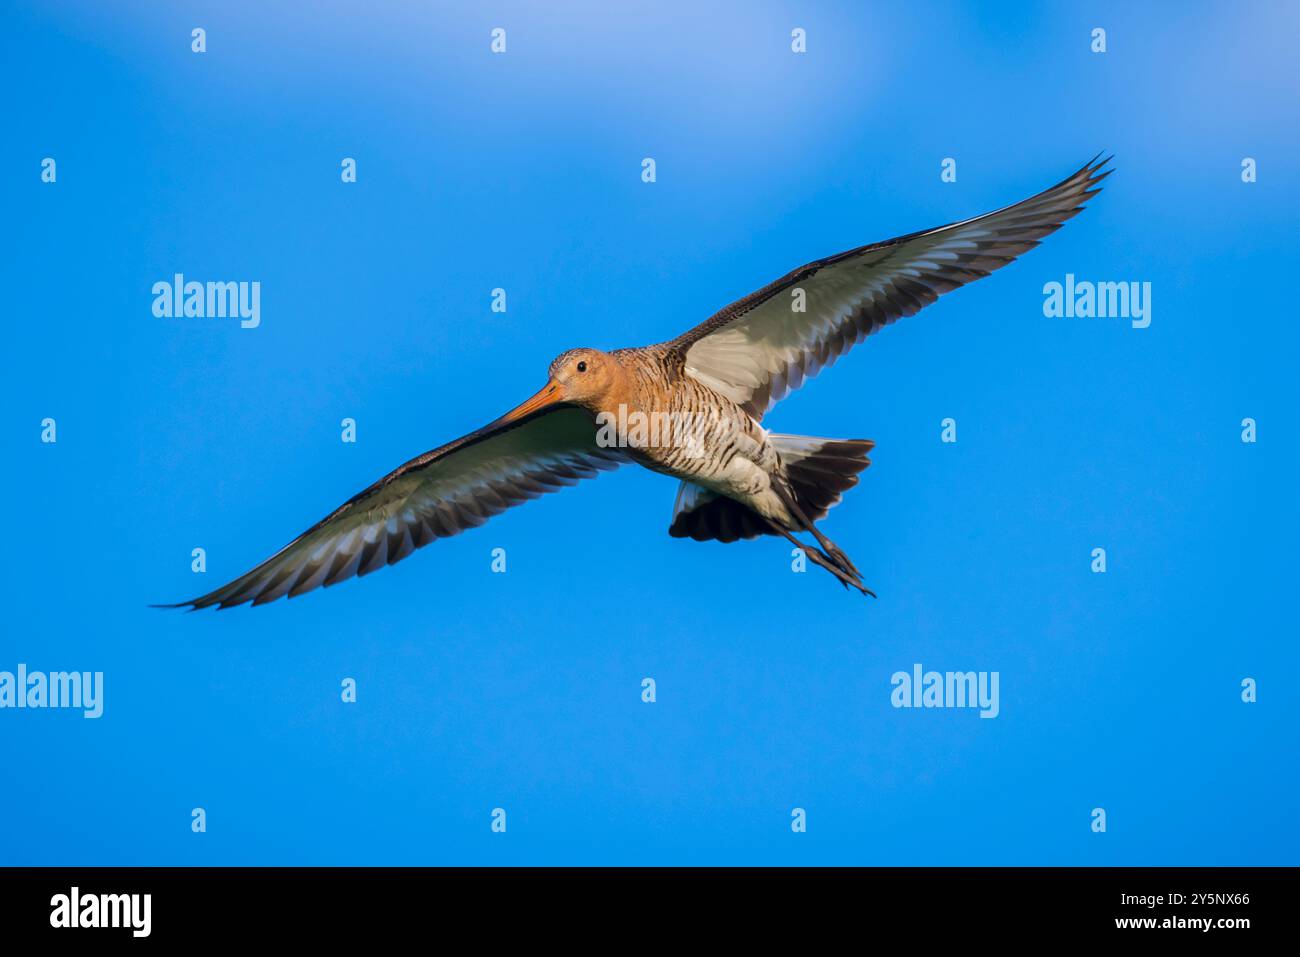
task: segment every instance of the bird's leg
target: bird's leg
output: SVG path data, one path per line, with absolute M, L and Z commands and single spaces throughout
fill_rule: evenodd
M 810 523 L 808 529 L 830 557 L 848 572 L 857 578 L 861 578 L 861 573 L 843 551 L 832 541 L 821 533 L 814 525 Z
M 805 554 L 816 564 L 833 574 L 846 589 L 851 586 L 867 596 L 877 597 L 873 591 L 865 586 L 857 577 L 848 575 L 827 556 L 814 546 L 808 546 L 800 545 Z
M 773 484 L 788 509 L 807 531 L 809 531 L 828 556 L 843 570 L 855 578 L 860 579 L 861 575 L 859 571 L 845 553 L 822 533 L 800 508 L 793 493 L 778 482 Z
M 849 574 L 841 568 L 825 554 L 814 546 L 810 546 L 802 542 L 778 523 L 774 521 L 770 523 L 773 529 L 797 547 L 811 560 L 816 564 L 834 575 L 846 589 L 851 586 L 859 590 L 865 595 L 876 597 L 875 593 L 865 587 L 857 577 Z

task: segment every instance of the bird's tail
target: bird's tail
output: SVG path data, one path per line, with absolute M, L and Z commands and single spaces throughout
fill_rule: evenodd
M 844 493 L 858 483 L 858 474 L 870 465 L 868 454 L 874 446 L 874 441 L 861 439 L 837 439 L 770 433 L 768 439 L 780 455 L 800 509 L 813 522 L 820 520 L 842 497 Z
M 782 459 L 788 483 L 773 482 L 773 488 L 791 516 L 792 524 L 787 530 L 778 520 L 765 518 L 743 503 L 707 490 L 688 481 L 683 482 L 676 501 L 669 535 L 727 542 L 770 534 L 783 536 L 802 549 L 809 560 L 831 573 L 845 585 L 875 596 L 862 582 L 860 574 L 848 556 L 814 526 L 858 481 L 858 474 L 871 464 L 866 454 L 875 446 L 871 440 L 841 440 L 771 433 L 767 437 Z M 793 532 L 809 531 L 824 551 L 796 539 Z

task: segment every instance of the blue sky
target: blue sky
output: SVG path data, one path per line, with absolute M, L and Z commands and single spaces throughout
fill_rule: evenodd
M 1294 4 L 1052 4 L 1004 11 L 951 4 L 495 5 L 144 3 L 128 8 L 22 2 L 7 5 L 0 42 L 10 105 L 0 171 L 8 217 L 3 426 L 10 535 L 0 669 L 103 671 L 105 714 L 0 709 L 0 863 L 1295 864 L 1297 775 L 1294 596 L 1297 320 L 1290 290 L 1300 178 Z M 822 572 L 792 573 L 786 543 L 697 544 L 666 536 L 676 483 L 632 468 L 533 503 L 358 582 L 257 609 L 185 615 L 145 607 L 206 591 L 242 572 L 396 464 L 485 423 L 541 386 L 551 357 L 571 346 L 619 347 L 663 340 L 810 258 L 995 209 L 1053 184 L 1101 149 L 1116 153 L 1115 172 L 1088 210 L 1014 265 L 885 330 L 778 407 L 765 423 L 778 431 L 875 439 L 872 468 L 824 524 L 880 598 L 857 599 Z M 192 279 L 260 281 L 262 323 L 154 317 L 150 287 L 180 271 Z M 999 673 L 1001 713 L 890 707 L 891 675 L 913 667 Z M 1152 323 L 1043 317 L 1043 285 L 1065 278 L 1152 283 Z M 507 30 L 507 53 L 489 52 L 491 28 Z M 357 183 L 340 182 L 341 158 L 357 159 Z M 491 573 L 491 549 L 506 548 L 508 572 Z M 358 442 L 340 442 L 342 418 L 357 420 Z M 192 548 L 207 549 L 207 573 L 191 572 Z M 793 28 L 807 30 L 807 53 L 790 52 Z M 192 28 L 207 30 L 207 53 L 191 52 Z M 1242 183 L 1242 158 L 1257 160 L 1258 182 Z M 1093 28 L 1107 30 L 1107 52 L 1090 52 Z M 1258 442 L 1240 441 L 1244 417 L 1258 422 Z M 657 182 L 641 182 L 642 158 L 657 160 Z M 495 287 L 507 290 L 508 312 L 489 310 Z M 1258 702 L 1240 701 L 1245 677 L 1258 681 Z M 656 679 L 657 702 L 641 702 L 642 678 Z M 807 810 L 807 833 L 791 832 L 794 807 Z M 1090 571 L 1095 547 L 1107 549 L 1106 574 Z M 44 418 L 57 420 L 57 443 L 40 441 Z

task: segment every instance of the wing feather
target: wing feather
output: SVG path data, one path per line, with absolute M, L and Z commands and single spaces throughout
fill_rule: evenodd
M 1078 213 L 1110 171 L 1095 158 L 1059 184 L 1024 201 L 975 218 L 865 246 L 805 265 L 718 312 L 705 322 L 665 345 L 680 354 L 686 373 L 742 405 L 752 415 L 760 419 L 773 404 L 830 365 L 856 343 L 901 317 L 914 315 L 942 295 L 1005 266 Z M 797 288 L 803 290 L 805 311 L 794 311 L 792 295 Z
M 252 570 L 208 594 L 168 607 L 225 608 L 250 602 L 255 606 L 367 574 L 401 560 L 428 543 L 479 525 L 510 507 L 618 466 L 626 457 L 619 449 L 598 447 L 594 419 L 583 409 L 561 405 L 514 424 L 495 423 L 404 464 L 356 496 Z

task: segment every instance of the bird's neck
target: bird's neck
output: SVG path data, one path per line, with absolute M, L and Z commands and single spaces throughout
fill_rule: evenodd
M 620 360 L 612 364 L 610 385 L 601 396 L 594 412 L 607 414 L 617 419 L 621 413 L 624 417 L 631 411 L 642 408 L 642 398 L 637 379 L 632 370 Z

